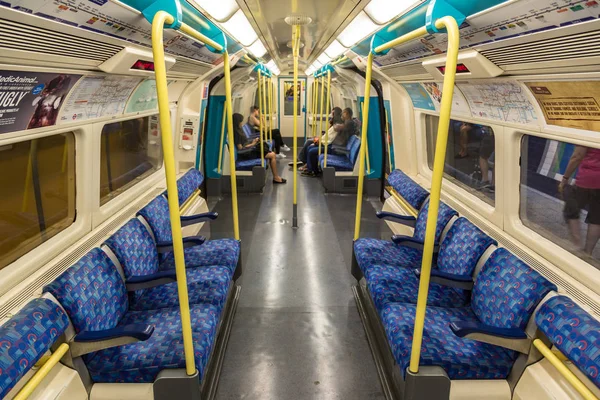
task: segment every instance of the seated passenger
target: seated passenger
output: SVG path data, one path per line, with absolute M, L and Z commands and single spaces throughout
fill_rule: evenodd
M 327 147 L 321 146 L 322 152 L 326 151 L 331 154 L 331 146 L 332 144 L 344 127 L 344 122 L 342 118 L 342 112 L 339 107 L 335 107 L 329 120 L 330 127 L 327 133 Z M 316 176 L 320 173 L 318 160 L 319 158 L 319 150 L 318 137 L 314 145 L 308 147 L 307 152 L 307 162 L 305 168 L 303 168 L 302 173 L 305 176 Z M 323 138 L 325 142 L 325 135 Z
M 308 152 L 311 147 L 315 146 L 319 141 L 318 136 L 312 138 L 307 140 L 298 154 L 298 159 L 297 164 L 301 165 L 307 163 Z M 338 107 L 334 107 L 330 115 L 329 119 L 330 125 L 334 115 L 342 115 L 342 110 Z M 334 140 L 337 133 L 342 127 L 338 127 L 338 128 L 332 135 L 330 127 L 329 136 L 329 145 Z M 287 164 L 293 167 L 293 161 Z
M 265 118 L 261 115 L 258 107 L 252 106 L 250 111 L 250 115 L 248 119 L 248 124 L 253 127 L 256 132 L 260 131 L 261 123 L 264 123 L 268 133 L 269 127 L 266 122 Z M 273 148 L 275 152 L 278 156 L 278 158 L 285 158 L 286 156 L 280 153 L 280 150 L 290 151 L 290 148 L 284 143 L 279 129 L 273 129 L 272 132 L 273 144 Z
M 238 113 L 233 114 L 234 135 L 235 145 L 238 151 L 237 158 L 239 160 L 257 159 L 261 157 L 259 138 L 249 141 L 243 131 L 244 117 Z M 264 152 L 264 156 L 268 161 L 273 174 L 273 184 L 282 184 L 287 183 L 285 179 L 281 178 L 277 171 L 276 157 L 275 153 L 268 150 L 268 146 L 265 146 Z

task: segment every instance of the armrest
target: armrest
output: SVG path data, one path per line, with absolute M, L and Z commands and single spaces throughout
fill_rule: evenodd
M 160 271 L 160 272 L 153 274 L 141 276 L 134 276 L 127 279 L 125 283 L 126 285 L 127 291 L 133 291 L 145 289 L 154 287 L 162 285 L 169 283 L 176 282 L 176 273 L 174 269 L 172 270 Z
M 207 238 L 200 236 L 193 236 L 189 237 L 183 238 L 183 247 L 186 248 L 192 247 L 204 244 Z M 173 251 L 173 245 L 172 241 L 167 241 L 163 242 L 158 242 L 156 245 L 158 253 L 164 253 Z
M 155 328 L 153 325 L 137 324 L 133 324 L 100 331 L 85 331 L 81 332 L 74 337 L 70 344 L 71 353 L 73 358 L 112 347 L 116 347 L 147 340 L 152 336 Z
M 471 275 L 461 275 L 453 274 L 441 271 L 436 269 L 431 270 L 430 280 L 431 282 L 446 286 L 453 287 L 465 290 L 472 290 L 474 284 L 473 279 Z M 415 269 L 414 273 L 420 280 L 421 273 L 421 269 Z
M 528 354 L 531 347 L 532 341 L 522 329 L 516 328 L 499 328 L 476 322 L 452 322 L 449 326 L 453 333 L 458 337 L 470 339 L 498 346 L 517 351 L 524 354 Z
M 376 213 L 377 218 L 387 220 L 405 225 L 414 228 L 416 224 L 416 218 L 412 216 L 406 216 L 397 214 L 390 212 L 380 211 Z
M 189 216 L 181 216 L 181 226 L 183 227 L 199 223 L 216 220 L 218 217 L 218 213 L 214 212 L 210 212 L 206 213 Z
M 400 235 L 395 235 L 391 238 L 394 243 L 402 246 L 414 248 L 420 250 L 424 250 L 424 243 L 410 236 Z M 439 245 L 435 243 L 434 248 L 434 256 L 436 256 L 439 251 Z

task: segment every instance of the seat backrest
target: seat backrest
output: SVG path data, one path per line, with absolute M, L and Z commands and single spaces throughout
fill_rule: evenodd
M 464 217 L 460 217 L 454 223 L 441 244 L 437 262 L 437 266 L 439 270 L 450 273 L 460 275 L 472 275 L 479 260 L 486 250 L 491 245 L 497 245 L 496 241 L 483 232 Z
M 198 169 L 192 168 L 185 173 L 177 182 L 178 195 L 179 205 L 183 205 L 194 192 L 199 189 L 202 184 L 204 180 L 204 176 Z
M 157 273 L 159 269 L 159 263 L 158 254 L 154 240 L 142 222 L 136 218 L 129 220 L 129 221 L 109 238 L 105 243 L 115 254 L 121 264 L 126 278 L 134 276 L 143 276 Z
M 126 288 L 121 276 L 110 258 L 98 247 L 89 252 L 52 282 L 44 287 L 43 291 L 52 294 L 60 303 L 67 313 L 76 332 L 87 331 L 96 331 L 114 328 L 126 312 L 129 306 Z
M 51 347 L 57 339 L 66 329 L 69 324 L 67 316 L 60 307 L 49 299 L 39 298 L 31 301 L 22 309 L 0 327 L 0 398 L 4 398 L 17 383 Z
M 161 242 L 172 241 L 172 234 L 169 213 L 168 200 L 163 196 L 158 196 L 136 214 L 143 217 L 149 224 L 155 237 L 156 242 Z
M 456 211 L 444 203 L 440 202 L 437 225 L 435 235 L 435 243 L 439 242 L 440 237 L 444 229 L 448 223 L 455 216 L 459 214 Z M 429 209 L 429 199 L 419 212 L 416 221 L 413 236 L 412 237 L 424 243 L 425 237 L 427 220 Z
M 353 166 L 355 164 L 359 154 L 361 144 L 361 140 L 358 136 L 354 135 L 353 134 L 348 141 L 349 159 Z
M 387 178 L 388 182 L 396 191 L 401 196 L 416 210 L 420 210 L 423 204 L 429 195 L 428 191 L 419 185 L 404 173 L 400 170 L 394 170 Z
M 580 307 L 572 300 L 565 296 L 555 296 L 544 303 L 537 312 L 535 319 L 538 327 L 558 349 L 584 373 L 600 389 L 600 322 Z
M 484 324 L 500 328 L 519 328 L 524 330 L 536 307 L 546 294 L 552 291 L 556 291 L 556 286 L 550 282 L 514 255 L 504 248 L 498 248 L 490 257 L 485 264 L 481 272 L 477 277 L 472 294 L 471 306 L 475 314 Z
M 242 126 L 242 130 L 246 137 L 246 138 L 250 139 L 255 134 L 254 131 L 253 127 L 248 123 L 247 123 Z

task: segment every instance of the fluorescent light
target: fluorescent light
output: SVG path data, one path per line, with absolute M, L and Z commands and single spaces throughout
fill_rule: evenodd
M 227 21 L 222 24 L 226 31 L 234 37 L 238 42 L 244 46 L 249 46 L 256 41 L 258 37 L 242 10 L 240 9 Z M 212 0 L 216 2 L 221 0 Z
M 324 53 L 317 58 L 318 62 L 324 65 L 328 63 L 331 59 L 330 57 L 329 57 Z
M 378 24 L 385 24 L 394 19 L 409 9 L 414 5 L 421 1 L 409 0 L 371 0 L 369 4 L 365 8 L 366 13 Z
M 265 65 L 268 69 L 272 69 L 277 68 L 277 66 L 274 60 L 273 59 L 271 60 L 267 63 Z
M 316 70 L 322 67 L 323 65 L 322 63 L 317 60 L 316 59 L 312 65 L 312 67 Z
M 213 18 L 219 22 L 224 22 L 232 16 L 235 11 L 239 9 L 236 0 L 191 0 L 195 3 Z
M 248 47 L 248 49 L 254 56 L 259 58 L 263 56 L 267 51 L 266 49 L 260 40 L 259 38 L 255 43 Z
M 340 42 L 336 40 L 334 40 L 329 47 L 325 50 L 325 54 L 332 59 L 340 55 L 346 51 L 346 47 L 342 46 Z
M 361 40 L 365 38 L 379 29 L 379 26 L 374 23 L 367 15 L 365 12 L 361 11 L 349 25 L 344 30 L 337 38 L 343 46 L 349 48 L 353 46 Z

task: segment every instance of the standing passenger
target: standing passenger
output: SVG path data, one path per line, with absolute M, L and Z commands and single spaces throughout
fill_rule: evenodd
M 583 146 L 576 146 L 558 188 L 559 192 L 565 199 L 564 216 L 567 222 L 573 242 L 579 249 L 582 245 L 581 228 L 579 219 L 581 209 L 587 206 L 589 210 L 585 221 L 588 225 L 587 235 L 583 249 L 585 253 L 591 255 L 600 237 L 600 149 L 594 149 Z M 568 182 L 579 166 L 576 178 L 575 187 L 568 186 Z

